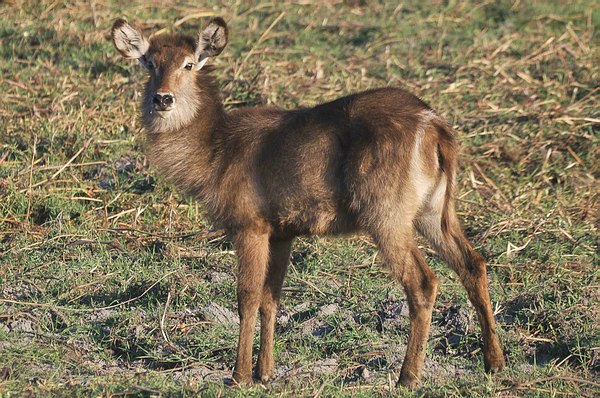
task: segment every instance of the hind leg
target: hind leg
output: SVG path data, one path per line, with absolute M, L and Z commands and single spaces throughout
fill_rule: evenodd
M 487 372 L 495 372 L 504 369 L 505 363 L 502 351 L 496 332 L 496 326 L 488 288 L 486 273 L 486 261 L 472 247 L 470 243 L 464 235 L 455 213 L 451 209 L 445 221 L 446 230 L 442 231 L 441 215 L 433 211 L 423 214 L 415 223 L 419 232 L 432 244 L 438 253 L 444 260 L 458 275 L 467 292 L 469 299 L 476 311 L 482 332 L 483 344 L 484 365 Z
M 486 263 L 482 256 L 475 252 L 460 230 L 460 236 L 457 232 L 454 236 L 455 243 L 459 248 L 460 255 L 455 255 L 454 261 L 448 261 L 455 264 L 453 267 L 458 274 L 471 302 L 476 310 L 482 333 L 483 341 L 483 350 L 485 370 L 492 373 L 502 370 L 505 366 L 505 362 L 500 344 L 496 332 L 496 326 L 488 288 L 486 273 Z M 445 257 L 452 257 L 452 253 Z
M 393 277 L 401 283 L 406 293 L 409 305 L 410 329 L 406 354 L 404 359 L 398 384 L 407 387 L 416 387 L 421 381 L 426 349 L 431 321 L 433 307 L 438 287 L 437 279 L 418 249 L 412 234 L 412 226 L 407 226 L 399 235 L 395 230 L 391 233 L 380 232 L 373 234 L 375 240 L 381 252 L 391 271 Z

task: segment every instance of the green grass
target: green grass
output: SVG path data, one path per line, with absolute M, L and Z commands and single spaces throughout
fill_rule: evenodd
M 321 5 L 295 1 L 280 5 L 239 2 L 230 7 L 174 2 L 148 7 L 145 2 L 6 2 L 0 3 L 0 373 L 0 396 L 390 396 L 598 396 L 600 363 L 598 236 L 599 116 L 599 45 L 600 8 L 589 1 L 481 2 L 430 1 L 401 3 L 351 1 Z M 489 280 L 508 368 L 495 376 L 484 375 L 477 319 L 456 276 L 429 253 L 427 257 L 442 283 L 434 314 L 423 388 L 413 392 L 388 388 L 399 374 L 408 327 L 403 290 L 389 280 L 376 258 L 376 250 L 366 237 L 298 239 L 278 319 L 276 343 L 277 380 L 269 384 L 231 390 L 224 385 L 236 356 L 235 258 L 232 247 L 206 217 L 201 205 L 171 189 L 146 162 L 137 108 L 145 74 L 135 63 L 122 60 L 108 40 L 112 21 L 123 14 L 149 33 L 163 28 L 194 34 L 208 21 L 198 13 L 223 15 L 231 26 L 230 44 L 215 63 L 227 108 L 270 103 L 286 108 L 314 104 L 371 87 L 400 84 L 423 98 L 454 125 L 462 145 L 458 208 L 469 237 L 489 261 Z M 222 318 L 211 318 L 209 308 L 221 309 Z

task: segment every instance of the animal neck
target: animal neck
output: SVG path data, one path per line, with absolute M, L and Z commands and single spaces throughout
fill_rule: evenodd
M 218 138 L 226 117 L 214 79 L 203 72 L 198 78 L 196 86 L 196 97 L 187 104 L 194 103 L 194 108 L 189 120 L 173 121 L 167 124 L 164 119 L 157 120 L 148 118 L 146 113 L 144 119 L 147 131 L 147 153 L 151 164 L 180 190 L 196 197 L 205 195 L 205 191 L 210 189 L 215 160 L 218 155 Z

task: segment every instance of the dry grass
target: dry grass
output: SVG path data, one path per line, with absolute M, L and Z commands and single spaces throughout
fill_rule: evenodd
M 475 316 L 453 274 L 431 257 L 431 261 L 444 286 L 436 305 L 425 387 L 415 394 L 438 396 L 591 396 L 597 394 L 600 348 L 598 279 L 599 71 L 598 32 L 600 9 L 589 2 L 441 2 L 366 5 L 360 1 L 244 3 L 229 7 L 175 2 L 8 2 L 0 3 L 0 127 L 3 131 L 0 141 L 0 396 L 41 395 L 289 395 L 386 395 L 399 367 L 407 327 L 402 292 L 382 275 L 373 246 L 360 237 L 347 240 L 316 238 L 298 241 L 286 287 L 277 342 L 278 378 L 274 384 L 242 391 L 227 391 L 222 382 L 232 367 L 237 327 L 229 321 L 234 307 L 234 260 L 231 247 L 205 218 L 201 205 L 176 193 L 155 174 L 143 157 L 141 127 L 136 111 L 144 75 L 136 65 L 122 61 L 107 41 L 110 24 L 123 14 L 150 32 L 164 29 L 196 33 L 210 15 L 223 15 L 232 27 L 231 44 L 215 63 L 227 107 L 263 104 L 291 107 L 312 104 L 371 87 L 400 84 L 422 97 L 453 124 L 461 139 L 460 212 L 469 234 L 490 261 L 489 276 L 509 369 L 494 377 L 483 376 Z

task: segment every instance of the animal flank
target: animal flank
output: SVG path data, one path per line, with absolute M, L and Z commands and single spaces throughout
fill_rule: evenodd
M 346 234 L 361 231 L 372 237 L 392 275 L 405 289 L 411 314 L 411 324 L 406 354 L 398 383 L 412 388 L 421 382 L 425 351 L 438 282 L 418 248 L 414 238 L 415 231 L 424 236 L 448 265 L 458 273 L 477 312 L 482 332 L 485 370 L 496 371 L 505 365 L 498 339 L 487 286 L 485 260 L 475 252 L 463 233 L 454 208 L 454 181 L 457 169 L 457 144 L 453 133 L 441 117 L 420 99 L 400 88 L 379 88 L 350 95 L 310 108 L 287 110 L 270 107 L 249 107 L 225 112 L 209 61 L 223 51 L 228 39 L 228 27 L 221 18 L 214 18 L 196 38 L 175 34 L 161 34 L 148 38 L 122 18 L 113 24 L 112 39 L 117 51 L 126 58 L 139 60 L 148 73 L 141 109 L 146 132 L 146 148 L 151 164 L 180 190 L 201 201 L 214 222 L 223 226 L 234 244 L 238 259 L 238 309 L 241 321 L 237 357 L 233 378 L 239 384 L 252 382 L 252 346 L 256 318 L 260 314 L 261 334 L 255 377 L 264 382 L 274 377 L 273 339 L 275 318 L 294 237 L 311 234 Z

